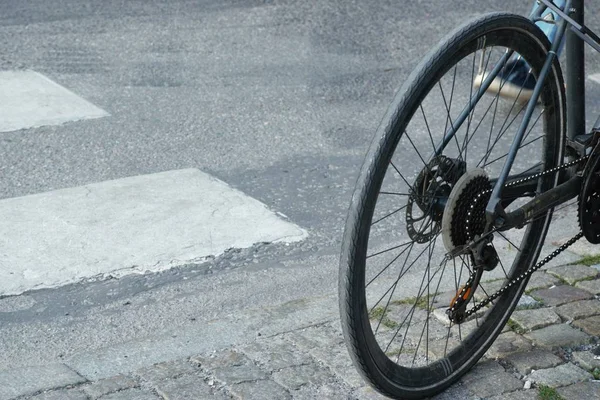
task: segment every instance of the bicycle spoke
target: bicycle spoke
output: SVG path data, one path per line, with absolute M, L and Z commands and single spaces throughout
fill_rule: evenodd
M 471 136 L 465 145 L 466 147 L 474 137 L 479 128 L 484 121 L 492 106 L 495 105 L 494 112 L 492 116 L 492 121 L 489 134 L 487 146 L 488 151 L 490 143 L 496 116 L 497 114 L 497 109 L 499 102 L 500 97 L 500 93 L 505 84 L 506 84 L 507 80 L 503 77 L 499 85 L 500 89 L 498 91 L 494 96 L 493 100 L 491 101 L 476 127 L 475 128 Z M 515 67 L 514 64 L 509 72 L 506 76 L 509 76 L 513 71 Z M 506 63 L 503 64 L 506 65 Z
M 372 226 L 393 215 L 405 209 L 406 209 L 407 205 L 405 205 L 389 213 L 375 221 L 371 223 L 371 227 Z
M 456 143 L 457 149 L 459 152 L 459 159 L 462 159 L 462 155 L 460 151 L 461 150 L 456 135 L 456 130 L 450 114 L 450 109 L 446 100 L 443 89 L 441 85 L 441 81 L 439 81 L 438 84 L 442 97 L 446 111 L 447 119 L 445 132 L 447 132 L 447 128 L 448 122 L 449 121 L 453 131 L 453 137 Z M 454 91 L 454 87 L 453 86 L 452 92 Z
M 507 153 L 503 155 L 489 162 L 488 162 L 482 166 L 484 168 L 498 161 L 507 157 L 508 155 L 508 153 Z M 519 149 L 522 149 L 531 144 L 541 139 L 543 139 L 543 136 L 540 136 L 520 146 Z

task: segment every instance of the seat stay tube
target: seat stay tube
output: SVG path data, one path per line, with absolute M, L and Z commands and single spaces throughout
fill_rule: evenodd
M 492 229 L 496 224 L 496 219 L 502 216 L 504 220 L 506 216 L 505 211 L 501 203 L 502 191 L 508 177 L 533 113 L 540 95 L 545 80 L 549 73 L 553 63 L 557 57 L 561 42 L 566 30 L 567 23 L 563 18 L 558 22 L 559 27 L 554 41 L 539 75 L 536 81 L 532 96 L 528 102 L 524 116 L 511 145 L 505 162 L 494 186 L 490 199 L 486 208 L 486 215 L 487 229 Z M 567 1 L 567 7 L 571 2 Z
M 570 13 L 576 25 L 573 25 L 567 34 L 566 51 L 566 60 L 567 72 L 566 76 L 567 124 L 567 135 L 569 139 L 573 140 L 575 136 L 587 133 L 586 128 L 585 101 L 585 76 L 584 53 L 584 41 L 580 36 L 580 32 L 584 30 L 584 13 L 583 0 L 573 0 L 565 10 Z M 598 43 L 596 43 L 595 49 L 598 50 Z M 594 41 L 588 41 L 591 45 Z

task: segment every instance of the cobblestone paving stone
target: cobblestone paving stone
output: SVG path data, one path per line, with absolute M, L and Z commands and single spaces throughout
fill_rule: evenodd
M 166 399 L 173 399 L 212 398 L 216 400 L 226 399 L 230 398 L 227 395 L 214 389 L 200 376 L 196 374 L 187 374 L 164 379 L 153 384 L 153 387 L 159 396 Z
M 579 301 L 562 305 L 556 308 L 556 313 L 561 317 L 566 320 L 575 320 L 594 316 L 600 314 L 600 302 L 596 299 L 591 300 L 587 300 Z
M 502 393 L 514 391 L 523 388 L 523 383 L 512 374 L 507 372 L 498 362 L 489 360 L 478 363 L 465 377 L 461 379 L 464 386 L 467 387 L 471 394 L 479 396 L 483 398 L 494 396 Z
M 521 390 L 509 393 L 504 393 L 500 395 L 494 396 L 489 398 L 489 400 L 539 400 L 537 390 L 530 389 L 528 390 Z
M 499 335 L 485 355 L 491 358 L 498 358 L 517 352 L 528 351 L 532 349 L 532 345 L 530 341 L 514 332 L 507 332 Z
M 236 384 L 244 382 L 266 379 L 268 373 L 259 367 L 246 356 L 235 351 L 227 350 L 208 357 L 198 358 L 201 366 L 206 369 L 218 380 L 225 384 Z
M 537 308 L 543 305 L 534 298 L 526 294 L 522 294 L 521 298 L 520 298 L 516 308 L 516 310 L 531 309 Z
M 555 367 L 556 366 L 563 363 L 562 359 L 549 351 L 541 350 L 532 350 L 534 351 L 516 353 L 510 354 L 505 358 L 520 374 L 525 375 L 529 374 L 533 370 Z
M 50 391 L 42 393 L 38 395 L 31 397 L 32 400 L 88 400 L 89 398 L 84 392 L 76 389 L 72 390 L 66 390 L 62 389 L 60 390 Z
M 297 349 L 282 337 L 276 337 L 271 340 L 259 341 L 250 344 L 241 348 L 240 351 L 259 364 L 269 372 L 292 366 L 304 365 L 312 363 L 312 358 L 306 352 L 302 352 Z
M 482 399 L 477 395 L 473 395 L 469 390 L 462 382 L 458 382 L 458 383 L 452 386 L 448 389 L 440 394 L 431 398 L 434 400 L 454 400 L 458 399 L 473 400 L 478 400 Z
M 511 315 L 511 319 L 518 327 L 524 331 L 528 331 L 537 329 L 561 322 L 561 319 L 554 309 L 548 308 L 542 308 L 538 309 L 516 311 Z
M 589 280 L 577 282 L 575 285 L 576 287 L 587 291 L 591 293 L 596 295 L 600 294 L 600 279 L 597 279 L 593 280 Z
M 42 392 L 37 386 L 17 400 L 77 400 L 81 399 L 102 400 L 142 400 L 209 399 L 222 400 L 245 399 L 344 399 L 373 400 L 385 399 L 364 382 L 352 365 L 345 346 L 338 321 L 331 322 L 268 337 L 260 337 L 243 345 L 221 349 L 187 358 L 160 363 L 125 374 L 93 382 L 86 381 L 73 371 L 73 383 L 67 380 Z M 432 399 L 439 400 L 526 400 L 537 399 L 537 385 L 543 384 L 555 387 L 565 399 L 598 398 L 600 382 L 592 380 L 591 370 L 600 367 L 600 361 L 592 352 L 600 344 L 600 302 L 591 291 L 564 284 L 551 288 L 558 278 L 551 276 L 551 271 L 563 278 L 569 273 L 564 269 L 555 268 L 538 274 L 532 295 L 544 302 L 543 308 L 517 310 L 512 317 L 513 323 L 506 327 L 479 363 L 456 384 Z M 449 329 L 436 320 L 432 325 L 431 337 Z M 436 342 L 442 348 L 445 342 L 433 340 L 429 349 L 430 355 L 436 355 Z M 575 286 L 587 283 L 591 289 L 600 279 L 596 276 L 595 280 L 577 281 Z M 523 389 L 528 381 L 534 383 L 531 389 Z M 469 328 L 468 322 L 462 329 L 466 333 Z M 17 397 L 0 396 L 0 400 Z M 440 332 L 432 328 L 439 324 Z
M 244 382 L 233 385 L 230 390 L 231 394 L 234 399 L 291 399 L 292 395 L 279 385 L 271 380 L 258 380 L 260 381 Z
M 102 397 L 102 400 L 156 400 L 161 398 L 152 392 L 147 390 L 139 389 L 128 389 L 128 390 L 116 392 Z
M 548 348 L 563 346 L 575 346 L 589 343 L 591 337 L 578 329 L 566 324 L 562 324 L 560 325 L 552 325 L 525 334 L 524 336 L 533 342 L 535 345 Z
M 377 392 L 372 388 L 370 386 L 366 386 L 360 388 L 354 393 L 357 399 L 360 400 L 383 400 L 387 398 L 383 396 Z M 439 397 L 434 398 L 437 400 L 438 398 Z
M 538 271 L 533 274 L 530 279 L 526 288 L 526 292 L 529 293 L 534 290 L 538 289 L 542 289 L 554 286 L 560 283 L 560 280 L 554 276 L 542 271 Z
M 587 333 L 594 336 L 600 336 L 600 316 L 594 316 L 592 317 L 583 319 L 576 321 L 574 321 L 573 325 Z
M 566 363 L 553 368 L 544 369 L 533 371 L 527 378 L 532 381 L 539 384 L 543 384 L 554 388 L 571 385 L 580 382 L 586 381 L 593 378 L 590 373 L 571 363 Z
M 131 377 L 119 375 L 111 378 L 100 380 L 91 384 L 82 386 L 81 389 L 87 396 L 93 400 L 95 400 L 105 395 L 122 390 L 134 388 L 139 386 L 139 381 L 136 379 Z
M 331 372 L 323 368 L 313 364 L 314 365 L 308 365 L 294 366 L 282 369 L 273 373 L 273 378 L 276 382 L 290 390 L 295 390 L 305 385 L 311 384 L 317 386 L 322 385 L 331 380 L 335 379 Z
M 563 398 L 568 400 L 573 399 L 600 399 L 600 381 L 587 381 L 583 382 L 557 389 L 558 392 Z
M 590 292 L 567 285 L 561 285 L 548 288 L 549 289 L 540 289 L 532 292 L 531 296 L 542 302 L 544 304 L 550 306 L 556 306 L 579 300 L 583 300 L 590 299 L 594 297 Z
M 327 384 L 322 386 L 315 390 L 315 389 L 308 387 L 304 387 L 297 391 L 293 393 L 293 398 L 296 400 L 328 399 L 335 400 L 347 400 L 348 398 L 352 398 L 356 397 L 352 395 L 348 396 L 347 390 L 343 389 L 336 385 Z M 380 399 L 385 398 L 380 395 Z
M 570 285 L 572 285 L 579 281 L 588 280 L 598 277 L 598 270 L 582 265 L 566 265 L 548 269 L 546 272 L 556 277 Z
M 151 382 L 156 382 L 164 379 L 173 378 L 186 374 L 199 373 L 199 368 L 184 360 L 176 360 L 174 361 L 155 364 L 151 367 L 141 369 L 136 371 L 134 374 L 144 381 Z
M 580 366 L 585 369 L 591 371 L 597 368 L 600 369 L 600 356 L 597 356 L 590 351 L 576 351 L 572 353 L 572 361 Z

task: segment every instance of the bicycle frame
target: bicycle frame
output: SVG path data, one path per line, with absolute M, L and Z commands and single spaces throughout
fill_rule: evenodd
M 584 156 L 588 150 L 593 134 L 586 134 L 585 117 L 585 96 L 584 41 L 600 53 L 600 37 L 584 25 L 584 15 L 583 0 L 567 0 L 563 11 L 554 4 L 552 0 L 538 0 L 539 5 L 530 17 L 533 22 L 542 20 L 542 13 L 548 8 L 558 15 L 559 19 L 555 22 L 558 26 L 550 51 L 536 83 L 532 96 L 527 105 L 522 122 L 513 141 L 500 174 L 497 179 L 492 180 L 493 190 L 486 208 L 487 231 L 509 229 L 522 226 L 527 220 L 575 197 L 579 194 L 583 178 L 580 173 L 568 177 L 557 186 L 538 196 L 514 211 L 507 213 L 502 203 L 506 184 L 512 180 L 534 175 L 541 171 L 535 170 L 517 178 L 508 176 L 539 98 L 543 84 L 558 54 L 562 40 L 566 34 L 567 82 L 566 98 L 567 106 L 567 147 L 580 157 Z M 486 91 L 505 63 L 511 56 L 513 52 L 507 52 L 496 66 L 484 80 L 477 92 L 447 132 L 436 150 L 436 155 L 441 153 L 460 126 L 464 122 L 474 106 Z M 529 181 L 510 189 L 511 197 L 516 192 L 522 195 L 534 194 L 537 188 L 536 181 Z M 600 117 L 598 117 L 592 132 L 600 131 Z

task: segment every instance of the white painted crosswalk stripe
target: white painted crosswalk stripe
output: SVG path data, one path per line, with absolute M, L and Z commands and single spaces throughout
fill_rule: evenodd
M 72 121 L 104 117 L 110 115 L 105 111 L 99 108 L 60 85 L 35 71 L 26 70 L 22 71 L 0 71 L 0 132 L 8 132 L 23 129 L 48 125 L 57 125 Z
M 282 219 L 263 204 L 220 181 L 196 169 L 185 169 L 127 178 L 0 201 L 0 295 L 17 294 L 34 288 L 53 287 L 96 276 L 111 275 L 116 276 L 162 270 L 193 261 L 200 261 L 209 256 L 217 256 L 230 248 L 244 248 L 260 242 L 292 242 L 306 239 L 307 232 L 295 225 Z

